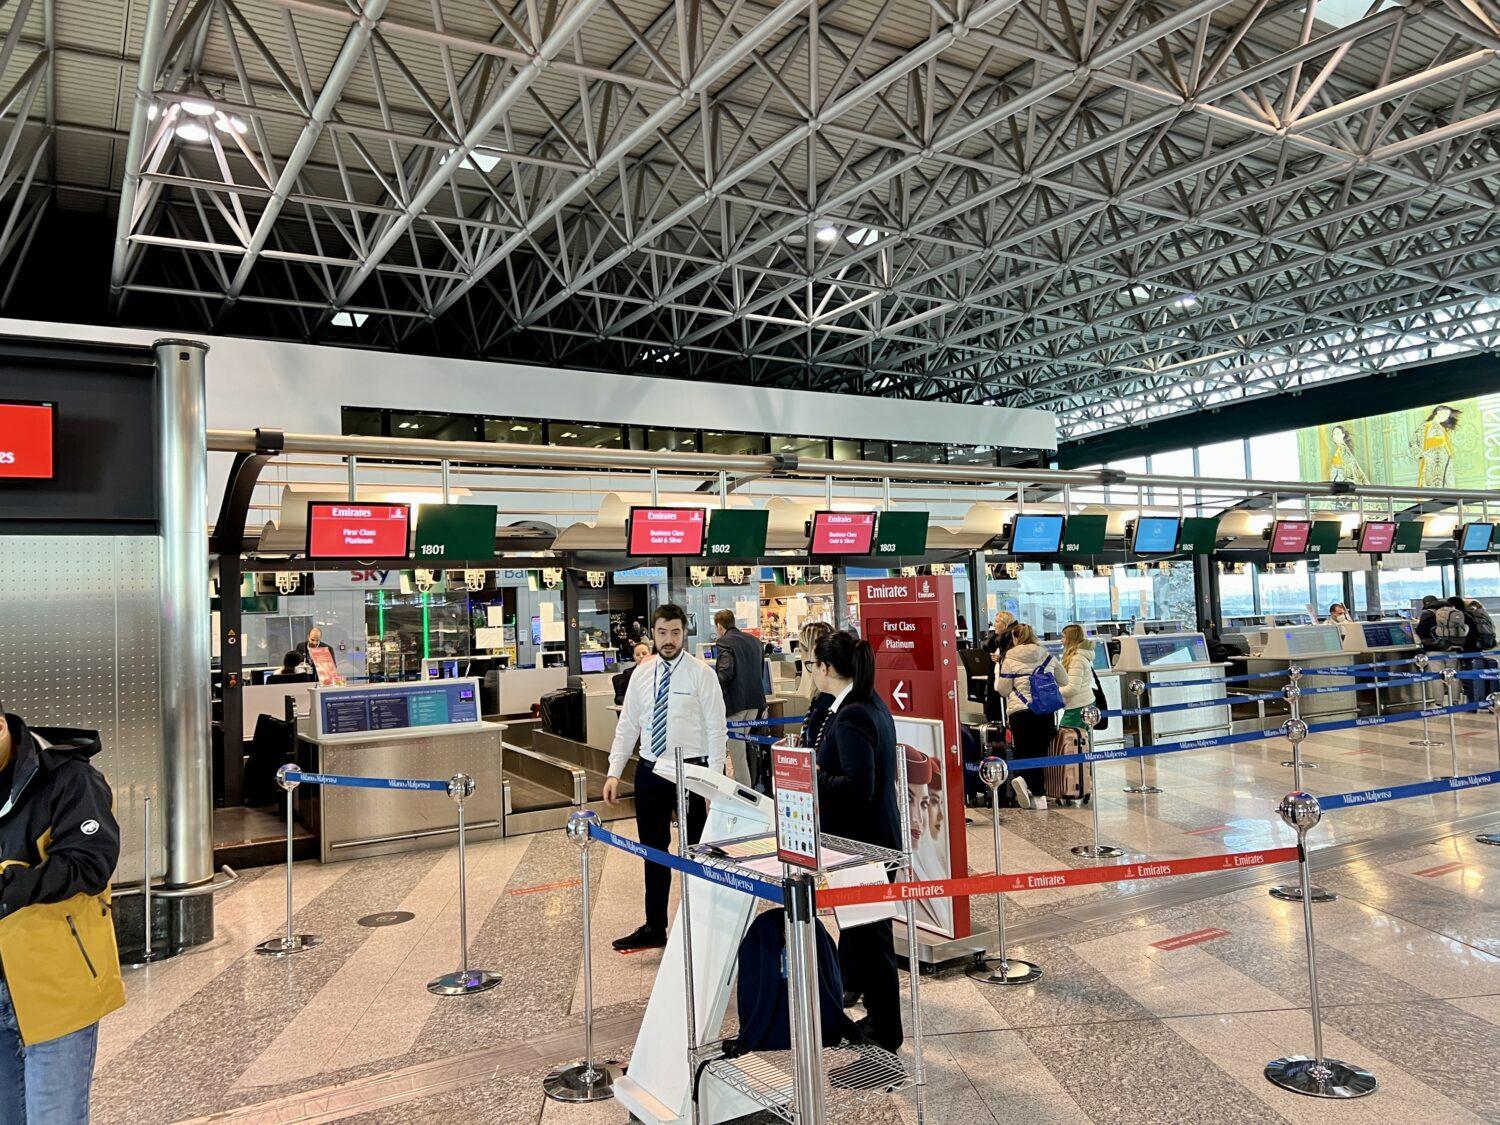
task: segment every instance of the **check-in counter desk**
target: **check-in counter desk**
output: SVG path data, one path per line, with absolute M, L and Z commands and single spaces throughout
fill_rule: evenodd
M 1352 664 L 1386 663 L 1392 661 L 1409 661 L 1421 648 L 1414 635 L 1412 622 L 1404 619 L 1345 622 L 1340 626 L 1344 653 Z M 1386 688 L 1372 682 L 1368 690 L 1356 693 L 1361 713 L 1376 714 L 1422 707 L 1422 693 L 1420 683 Z M 1396 676 L 1416 670 L 1408 666 L 1374 669 L 1366 675 L 1382 677 Z M 1436 691 L 1430 684 L 1429 692 L 1434 699 L 1441 696 L 1441 685 L 1436 685 Z M 1320 683 L 1325 677 L 1315 677 Z
M 341 688 L 320 688 L 312 692 L 312 713 L 299 729 L 298 764 L 305 772 L 388 779 L 445 779 L 460 772 L 474 779 L 474 794 L 466 803 L 466 827 L 469 840 L 499 838 L 503 830 L 502 724 L 480 719 L 477 679 L 456 679 L 431 683 L 413 682 Z M 450 845 L 456 841 L 457 807 L 446 793 L 358 787 L 303 785 L 296 792 L 298 814 L 316 835 L 322 863 Z
M 1121 636 L 1114 671 L 1118 673 L 1125 708 L 1152 707 L 1225 698 L 1225 664 L 1209 660 L 1206 640 L 1202 633 L 1180 633 Z M 1230 708 L 1227 701 L 1221 706 L 1206 706 L 1142 716 L 1125 722 L 1133 743 L 1148 744 L 1221 736 L 1230 732 Z M 1138 700 L 1128 691 L 1129 682 L 1136 679 L 1144 680 L 1150 690 Z M 1176 681 L 1205 681 L 1215 682 L 1173 686 Z
M 1106 709 L 1118 711 L 1129 705 L 1125 703 L 1124 679 L 1120 673 L 1110 667 L 1108 650 L 1103 637 L 1090 639 L 1095 643 L 1093 668 L 1106 699 Z M 1093 750 L 1117 749 L 1125 746 L 1126 740 L 1124 720 L 1117 715 L 1108 718 L 1104 727 L 1093 731 Z M 1061 657 L 1063 645 L 1058 639 L 1041 642 L 1057 658 Z M 982 710 L 978 721 L 983 723 Z
M 1337 623 L 1267 628 L 1260 649 L 1253 649 L 1245 662 L 1247 672 L 1259 676 L 1247 688 L 1254 693 L 1280 692 L 1287 686 L 1289 669 L 1295 665 L 1304 671 L 1300 684 L 1304 689 L 1354 684 L 1354 677 L 1347 675 L 1308 675 L 1304 673 L 1321 668 L 1343 667 L 1353 662 L 1344 649 L 1344 642 Z M 1301 717 L 1308 722 L 1329 722 L 1356 717 L 1359 692 L 1345 691 L 1318 695 L 1303 695 L 1299 701 Z M 1289 713 L 1285 700 L 1272 700 L 1259 705 L 1262 729 L 1283 723 Z

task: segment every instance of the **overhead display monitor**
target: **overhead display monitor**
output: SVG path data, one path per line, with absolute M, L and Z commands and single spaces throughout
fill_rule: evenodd
M 715 509 L 710 516 L 703 554 L 707 557 L 723 559 L 757 559 L 765 553 L 768 531 L 769 511 L 762 509 L 726 509 Z
M 873 512 L 843 512 L 821 511 L 814 514 L 810 533 L 809 554 L 815 556 L 865 556 L 872 552 L 877 515 Z
M 1177 548 L 1180 520 L 1175 517 L 1143 517 L 1136 520 L 1131 547 L 1134 554 L 1141 555 L 1162 555 L 1174 553 Z
M 925 555 L 930 513 L 913 511 L 897 512 L 886 511 L 878 516 L 875 543 L 872 554 L 878 556 L 901 557 Z
M 1357 549 L 1360 553 L 1371 554 L 1382 554 L 1390 552 L 1393 548 L 1395 539 L 1396 525 L 1394 521 L 1367 521 L 1360 527 L 1357 537 Z
M 307 522 L 307 557 L 311 559 L 349 559 L 353 560 L 404 559 L 408 557 L 410 536 L 410 505 L 403 503 L 309 502 Z
M 56 415 L 54 403 L 0 401 L 0 480 L 50 480 L 54 475 L 54 450 Z
M 706 524 L 706 512 L 700 508 L 662 508 L 637 506 L 631 509 L 627 533 L 627 554 L 632 557 L 684 556 L 699 557 L 703 552 Z
M 495 556 L 495 540 L 497 509 L 496 505 L 468 504 L 449 505 L 423 505 L 418 511 L 416 519 L 414 557 L 420 560 L 455 562 L 490 560 Z
M 1494 525 L 1482 522 L 1473 522 L 1463 525 L 1460 541 L 1460 553 L 1470 554 L 1485 553 L 1491 550 L 1494 534 Z
M 1018 514 L 1012 525 L 1010 550 L 1013 555 L 1050 555 L 1059 553 L 1064 530 L 1065 519 L 1062 515 L 1050 514 Z
M 1311 529 L 1311 522 L 1307 520 L 1277 520 L 1273 526 L 1270 542 L 1270 555 L 1302 555 L 1306 553 Z

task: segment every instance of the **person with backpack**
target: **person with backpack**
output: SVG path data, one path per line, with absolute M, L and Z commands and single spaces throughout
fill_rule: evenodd
M 1068 681 L 1062 692 L 1065 708 L 1058 720 L 1058 732 L 1052 752 L 1059 755 L 1079 753 L 1087 749 L 1084 732 L 1089 728 L 1083 719 L 1083 707 L 1096 704 L 1104 710 L 1102 689 L 1093 670 L 1094 644 L 1087 638 L 1081 625 L 1073 623 L 1062 629 L 1063 651 L 1060 660 Z M 1057 767 L 1047 771 L 1047 799 L 1089 800 L 1086 769 L 1078 765 Z
M 1436 612 L 1441 603 L 1440 599 L 1432 595 L 1426 595 L 1422 600 L 1422 608 L 1414 628 L 1415 636 L 1427 651 L 1442 651 L 1444 647 L 1435 637 L 1436 619 Z
M 1478 622 L 1462 598 L 1455 596 L 1448 599 L 1436 612 L 1437 622 L 1436 632 L 1440 637 L 1456 633 L 1460 636 L 1457 643 L 1448 645 L 1451 652 L 1476 653 L 1483 647 L 1480 642 Z M 1462 680 L 1466 700 L 1476 703 L 1481 697 L 1482 683 L 1477 679 L 1467 678 Z M 1482 664 L 1482 658 L 1465 656 L 1456 659 L 1453 666 L 1460 672 L 1472 671 Z
M 901 847 L 897 781 L 897 735 L 890 709 L 874 690 L 875 662 L 870 643 L 841 630 L 819 638 L 810 656 L 812 676 L 827 703 L 812 739 L 817 765 L 818 805 L 822 831 L 895 851 Z M 894 1053 L 904 1042 L 898 971 L 890 918 L 841 930 L 838 948 L 844 989 L 851 999 L 862 996 L 868 1016 L 857 1025 L 870 1040 Z
M 1048 756 L 1056 733 L 1056 714 L 1064 708 L 1062 693 L 1070 682 L 1067 670 L 1039 643 L 1031 626 L 1019 622 L 1012 629 L 1013 641 L 996 675 L 995 687 L 1005 695 L 1015 759 Z M 1038 769 L 1018 769 L 1013 771 L 1011 785 L 1020 808 L 1046 809 L 1044 770 Z
M 1465 603 L 1475 627 L 1477 643 L 1476 652 L 1490 653 L 1496 648 L 1497 640 L 1494 621 L 1481 602 L 1472 599 Z M 1482 700 L 1492 691 L 1500 690 L 1500 680 L 1474 680 L 1465 682 L 1470 692 L 1469 698 L 1474 701 Z M 1475 656 L 1471 671 L 1492 670 L 1495 666 L 1493 657 Z

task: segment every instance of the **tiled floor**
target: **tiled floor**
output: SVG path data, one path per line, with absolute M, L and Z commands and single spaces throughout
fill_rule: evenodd
M 1041 982 L 1002 990 L 953 974 L 924 978 L 927 1122 L 1404 1122 L 1500 1121 L 1500 850 L 1473 842 L 1474 824 L 1500 831 L 1500 786 L 1332 813 L 1311 837 L 1323 851 L 1316 877 L 1341 897 L 1315 908 L 1327 1051 L 1376 1072 L 1382 1088 L 1369 1100 L 1333 1105 L 1278 1091 L 1261 1076 L 1268 1059 L 1311 1049 L 1300 907 L 1267 897 L 1263 883 L 1290 877 L 1290 868 L 1252 873 L 1262 885 L 1197 876 L 1130 885 L 1052 889 L 1011 896 L 1007 908 L 1022 954 L 1044 966 Z M 252 946 L 278 929 L 284 887 L 279 869 L 251 872 L 219 904 L 219 936 L 211 946 L 128 976 L 129 1005 L 104 1023 L 95 1090 L 95 1121 L 419 1121 L 621 1125 L 627 1114 L 615 1103 L 577 1108 L 544 1101 L 541 1076 L 582 1051 L 578 852 L 560 831 L 470 848 L 471 964 L 501 970 L 505 983 L 478 998 L 438 999 L 423 984 L 457 961 L 455 855 L 449 850 L 296 869 L 297 929 L 324 937 L 320 948 L 282 963 L 253 956 Z M 1147 769 L 1167 792 L 1145 799 L 1120 793 L 1126 767 L 1107 765 L 1099 771 L 1102 835 L 1134 856 L 1179 857 L 1292 843 L 1272 810 L 1291 782 L 1281 742 L 1164 756 Z M 602 1050 L 628 1055 L 659 960 L 655 954 L 615 955 L 608 942 L 640 922 L 641 866 L 632 856 L 594 846 L 595 1021 Z M 1307 747 L 1307 788 L 1326 793 L 1418 780 L 1448 769 L 1448 752 L 1410 748 L 1410 724 L 1315 738 Z M 1067 850 L 1090 836 L 1086 809 L 1003 814 L 1004 869 L 1019 872 L 1086 865 Z M 1461 772 L 1496 766 L 1494 723 L 1485 716 L 1460 723 Z M 917 1122 L 910 1093 L 859 1112 L 859 1122 Z M 984 812 L 971 812 L 970 847 L 975 869 L 988 870 L 992 831 Z M 410 910 L 414 920 L 388 928 L 362 928 L 356 919 L 380 910 Z M 974 900 L 975 928 L 994 925 L 992 900 Z M 1213 930 L 1195 944 L 1169 940 Z

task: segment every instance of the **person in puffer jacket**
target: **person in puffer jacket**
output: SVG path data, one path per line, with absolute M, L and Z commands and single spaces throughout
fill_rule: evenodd
M 1056 733 L 1056 716 L 1052 714 L 1037 714 L 1030 709 L 1032 697 L 1030 676 L 1045 667 L 1054 677 L 1059 688 L 1066 694 L 1070 683 L 1067 670 L 1047 649 L 1038 643 L 1033 627 L 1018 623 L 1013 629 L 1013 642 L 996 674 L 995 687 L 1006 695 L 1008 720 L 1016 759 L 1048 756 Z M 1011 785 L 1021 808 L 1046 809 L 1043 769 L 1019 769 L 1012 772 Z
M 119 856 L 120 838 L 108 782 L 88 760 L 101 750 L 97 732 L 55 728 L 30 729 L 20 717 L 0 710 L 0 1123 L 45 1122 L 49 1125 L 87 1123 L 99 1020 L 125 1003 L 112 917 L 109 883 Z

